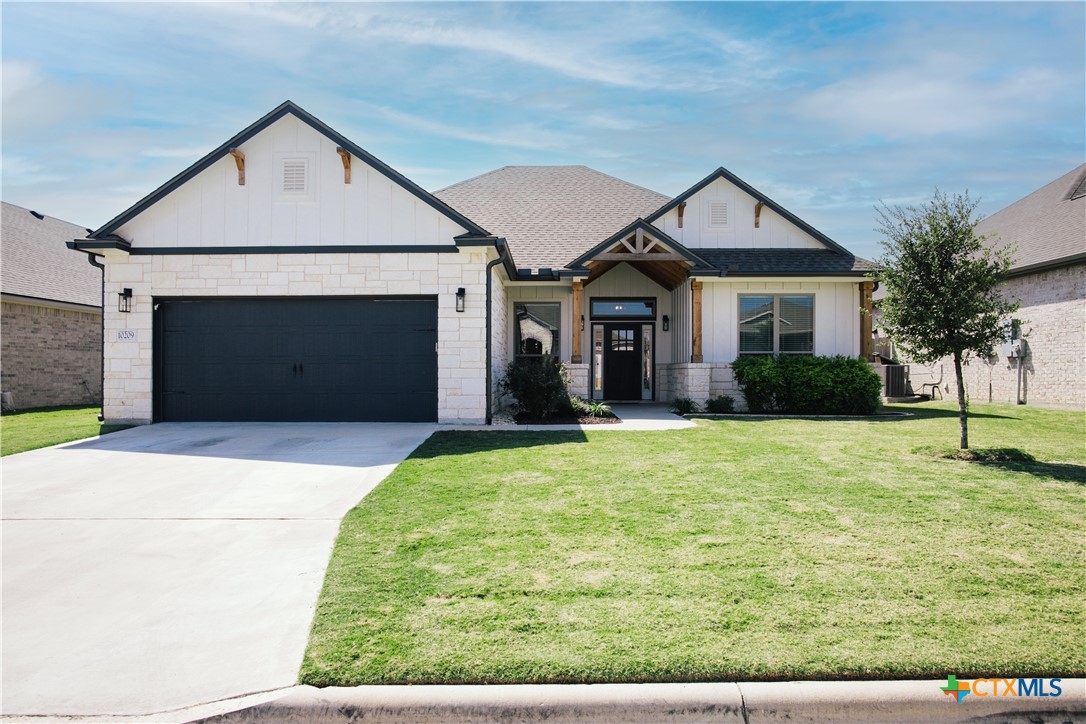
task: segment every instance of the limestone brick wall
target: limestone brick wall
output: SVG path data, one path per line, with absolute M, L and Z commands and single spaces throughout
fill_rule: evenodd
M 101 398 L 101 314 L 27 303 L 4 301 L 0 313 L 0 389 L 11 393 L 16 410 L 64 405 L 98 404 Z
M 669 402 L 678 397 L 689 397 L 702 406 L 711 397 L 726 395 L 735 398 L 737 409 L 743 408 L 742 396 L 735 382 L 730 365 L 721 363 L 675 363 L 658 366 L 658 380 L 657 397 L 660 402 Z
M 485 420 L 486 393 L 485 368 L 485 267 L 488 250 L 480 248 L 451 253 L 308 253 L 294 254 L 110 256 L 106 261 L 106 299 L 112 299 L 125 286 L 133 289 L 132 312 L 120 314 L 114 305 L 106 305 L 104 413 L 108 421 L 150 422 L 152 417 L 152 301 L 154 297 L 437 295 L 438 303 L 438 421 L 448 423 L 477 423 Z M 455 293 L 460 286 L 466 289 L 465 312 L 455 312 Z
M 568 386 L 570 393 L 585 399 L 590 399 L 589 381 L 590 373 L 590 365 L 587 363 L 564 363 L 571 380 Z
M 1004 295 L 1020 300 L 1021 307 L 1015 316 L 1021 320 L 1028 353 L 1022 361 L 1022 392 L 1026 404 L 1086 409 L 1086 263 L 1028 275 L 1009 280 L 1004 287 Z M 997 355 L 989 359 L 970 357 L 963 366 L 963 377 L 967 393 L 972 402 L 1016 403 L 1018 360 L 1005 358 L 996 349 Z M 952 360 L 948 358 L 928 367 L 911 362 L 910 377 L 915 390 L 923 382 L 939 380 L 941 367 L 944 394 L 953 400 L 957 395 Z

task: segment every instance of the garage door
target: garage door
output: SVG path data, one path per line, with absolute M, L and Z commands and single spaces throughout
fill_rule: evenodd
M 434 298 L 297 298 L 283 299 L 157 300 L 155 318 L 155 420 L 165 421 L 437 421 L 437 306 Z

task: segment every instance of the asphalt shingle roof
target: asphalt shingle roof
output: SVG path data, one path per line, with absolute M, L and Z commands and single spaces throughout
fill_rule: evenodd
M 984 235 L 997 235 L 987 242 L 995 246 L 1017 243 L 1018 248 L 1012 269 L 1041 264 L 1086 252 L 1086 197 L 1080 193 L 1086 183 L 1086 163 L 1005 208 L 980 221 L 976 226 L 977 233 Z
M 0 210 L 0 291 L 9 294 L 100 307 L 101 303 L 101 272 L 89 263 L 86 254 L 66 248 L 66 242 L 87 237 L 88 229 L 49 216 L 39 219 L 26 209 L 3 201 Z
M 842 254 L 826 249 L 801 249 L 773 248 L 751 249 L 714 248 L 696 250 L 699 256 L 722 271 L 725 276 L 778 275 L 818 275 L 859 274 L 876 269 L 874 264 L 861 258 Z
M 563 268 L 586 251 L 640 217 L 645 217 L 669 201 L 669 197 L 582 166 L 507 166 L 434 192 L 435 196 L 492 233 L 505 238 L 518 268 Z

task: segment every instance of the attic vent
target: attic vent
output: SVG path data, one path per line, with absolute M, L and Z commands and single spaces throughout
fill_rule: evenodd
M 283 161 L 283 179 L 282 192 L 290 194 L 303 194 L 307 193 L 307 163 L 305 159 L 289 159 Z
M 729 205 L 727 201 L 714 201 L 709 203 L 708 208 L 708 226 L 712 228 L 723 228 L 729 226 Z

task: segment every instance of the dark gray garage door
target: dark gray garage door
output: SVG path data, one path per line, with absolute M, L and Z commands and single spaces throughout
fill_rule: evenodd
M 437 421 L 437 306 L 433 298 L 296 298 L 266 299 L 157 300 L 155 315 L 155 419 L 162 421 Z

